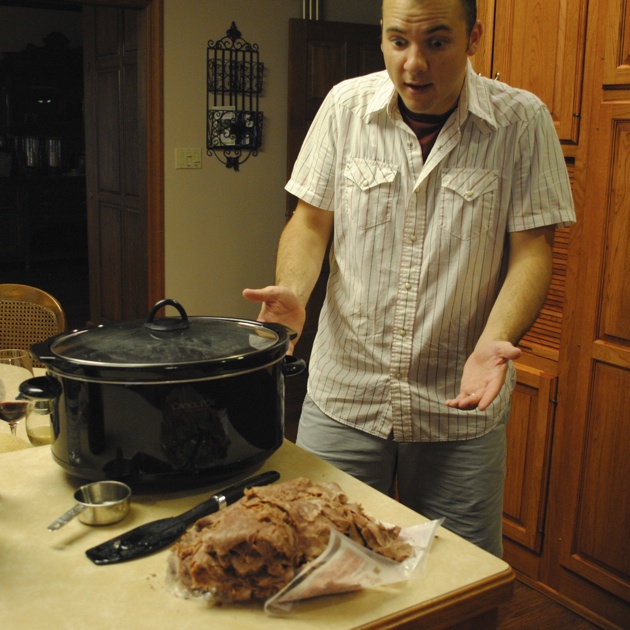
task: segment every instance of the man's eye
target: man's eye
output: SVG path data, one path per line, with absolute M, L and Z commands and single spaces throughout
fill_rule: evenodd
M 429 43 L 430 47 L 434 49 L 439 49 L 445 46 L 446 44 L 445 40 L 439 39 L 434 39 L 436 40 L 431 40 Z
M 391 41 L 394 47 L 396 47 L 400 48 L 405 46 L 406 44 L 405 40 L 399 39 L 397 39 L 399 38 L 391 40 Z

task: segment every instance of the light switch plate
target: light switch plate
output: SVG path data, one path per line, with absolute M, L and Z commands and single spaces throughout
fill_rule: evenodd
M 176 169 L 201 169 L 201 148 L 176 148 Z

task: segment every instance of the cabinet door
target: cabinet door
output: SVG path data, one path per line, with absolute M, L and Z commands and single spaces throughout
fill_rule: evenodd
M 146 62 L 145 13 L 133 9 L 85 6 L 84 11 L 86 118 L 86 143 L 88 202 L 88 230 L 90 269 L 90 314 L 92 322 L 103 323 L 144 317 L 149 301 L 149 217 L 146 186 L 147 128 L 143 114 L 146 110 Z
M 495 3 L 492 68 L 490 75 L 515 87 L 527 89 L 541 98 L 551 111 L 560 140 L 567 145 L 564 150 L 570 154 L 570 146 L 578 144 L 581 102 L 584 48 L 585 42 L 587 0 L 575 0 L 571 2 L 551 2 L 547 0 L 502 0 Z
M 569 490 L 564 499 L 561 556 L 563 566 L 630 603 L 630 554 L 628 550 L 628 533 L 630 529 L 630 373 L 630 286 L 627 280 L 630 269 L 630 198 L 627 193 L 630 179 L 630 102 L 601 103 L 589 144 L 594 173 L 587 180 L 585 206 L 599 211 L 583 215 L 584 250 L 589 252 L 582 262 L 575 282 L 583 288 L 578 304 L 580 323 L 567 360 L 578 369 L 575 380 L 563 384 L 567 407 L 562 445 L 562 480 Z
M 507 430 L 508 447 L 507 468 L 504 495 L 503 532 L 505 536 L 537 553 L 541 552 L 544 516 L 546 508 L 550 450 L 554 416 L 557 376 L 525 365 L 516 364 L 517 374 L 517 383 L 512 399 L 512 408 Z
M 605 2 L 603 8 L 607 9 L 606 24 L 606 31 L 608 35 L 605 42 L 605 56 L 604 83 L 608 86 L 625 86 L 630 85 L 630 9 L 627 0 L 610 0 L 607 8 Z

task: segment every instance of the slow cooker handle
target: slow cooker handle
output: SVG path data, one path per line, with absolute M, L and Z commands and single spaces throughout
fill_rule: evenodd
M 284 376 L 294 376 L 299 374 L 303 372 L 306 368 L 306 363 L 304 359 L 296 357 L 292 355 L 286 355 L 283 360 L 282 371 Z
M 180 303 L 175 300 L 167 298 L 159 301 L 154 305 L 150 312 L 144 325 L 148 329 L 161 332 L 176 331 L 187 329 L 190 325 L 186 311 Z M 169 318 L 165 318 L 155 321 L 155 317 L 158 311 L 168 305 L 172 306 L 177 309 L 181 316 L 181 319 Z

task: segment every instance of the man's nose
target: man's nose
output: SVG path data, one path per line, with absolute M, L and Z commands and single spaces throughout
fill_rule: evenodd
M 412 74 L 423 72 L 427 71 L 427 60 L 420 47 L 413 46 L 408 49 L 408 53 L 405 65 L 405 70 Z

